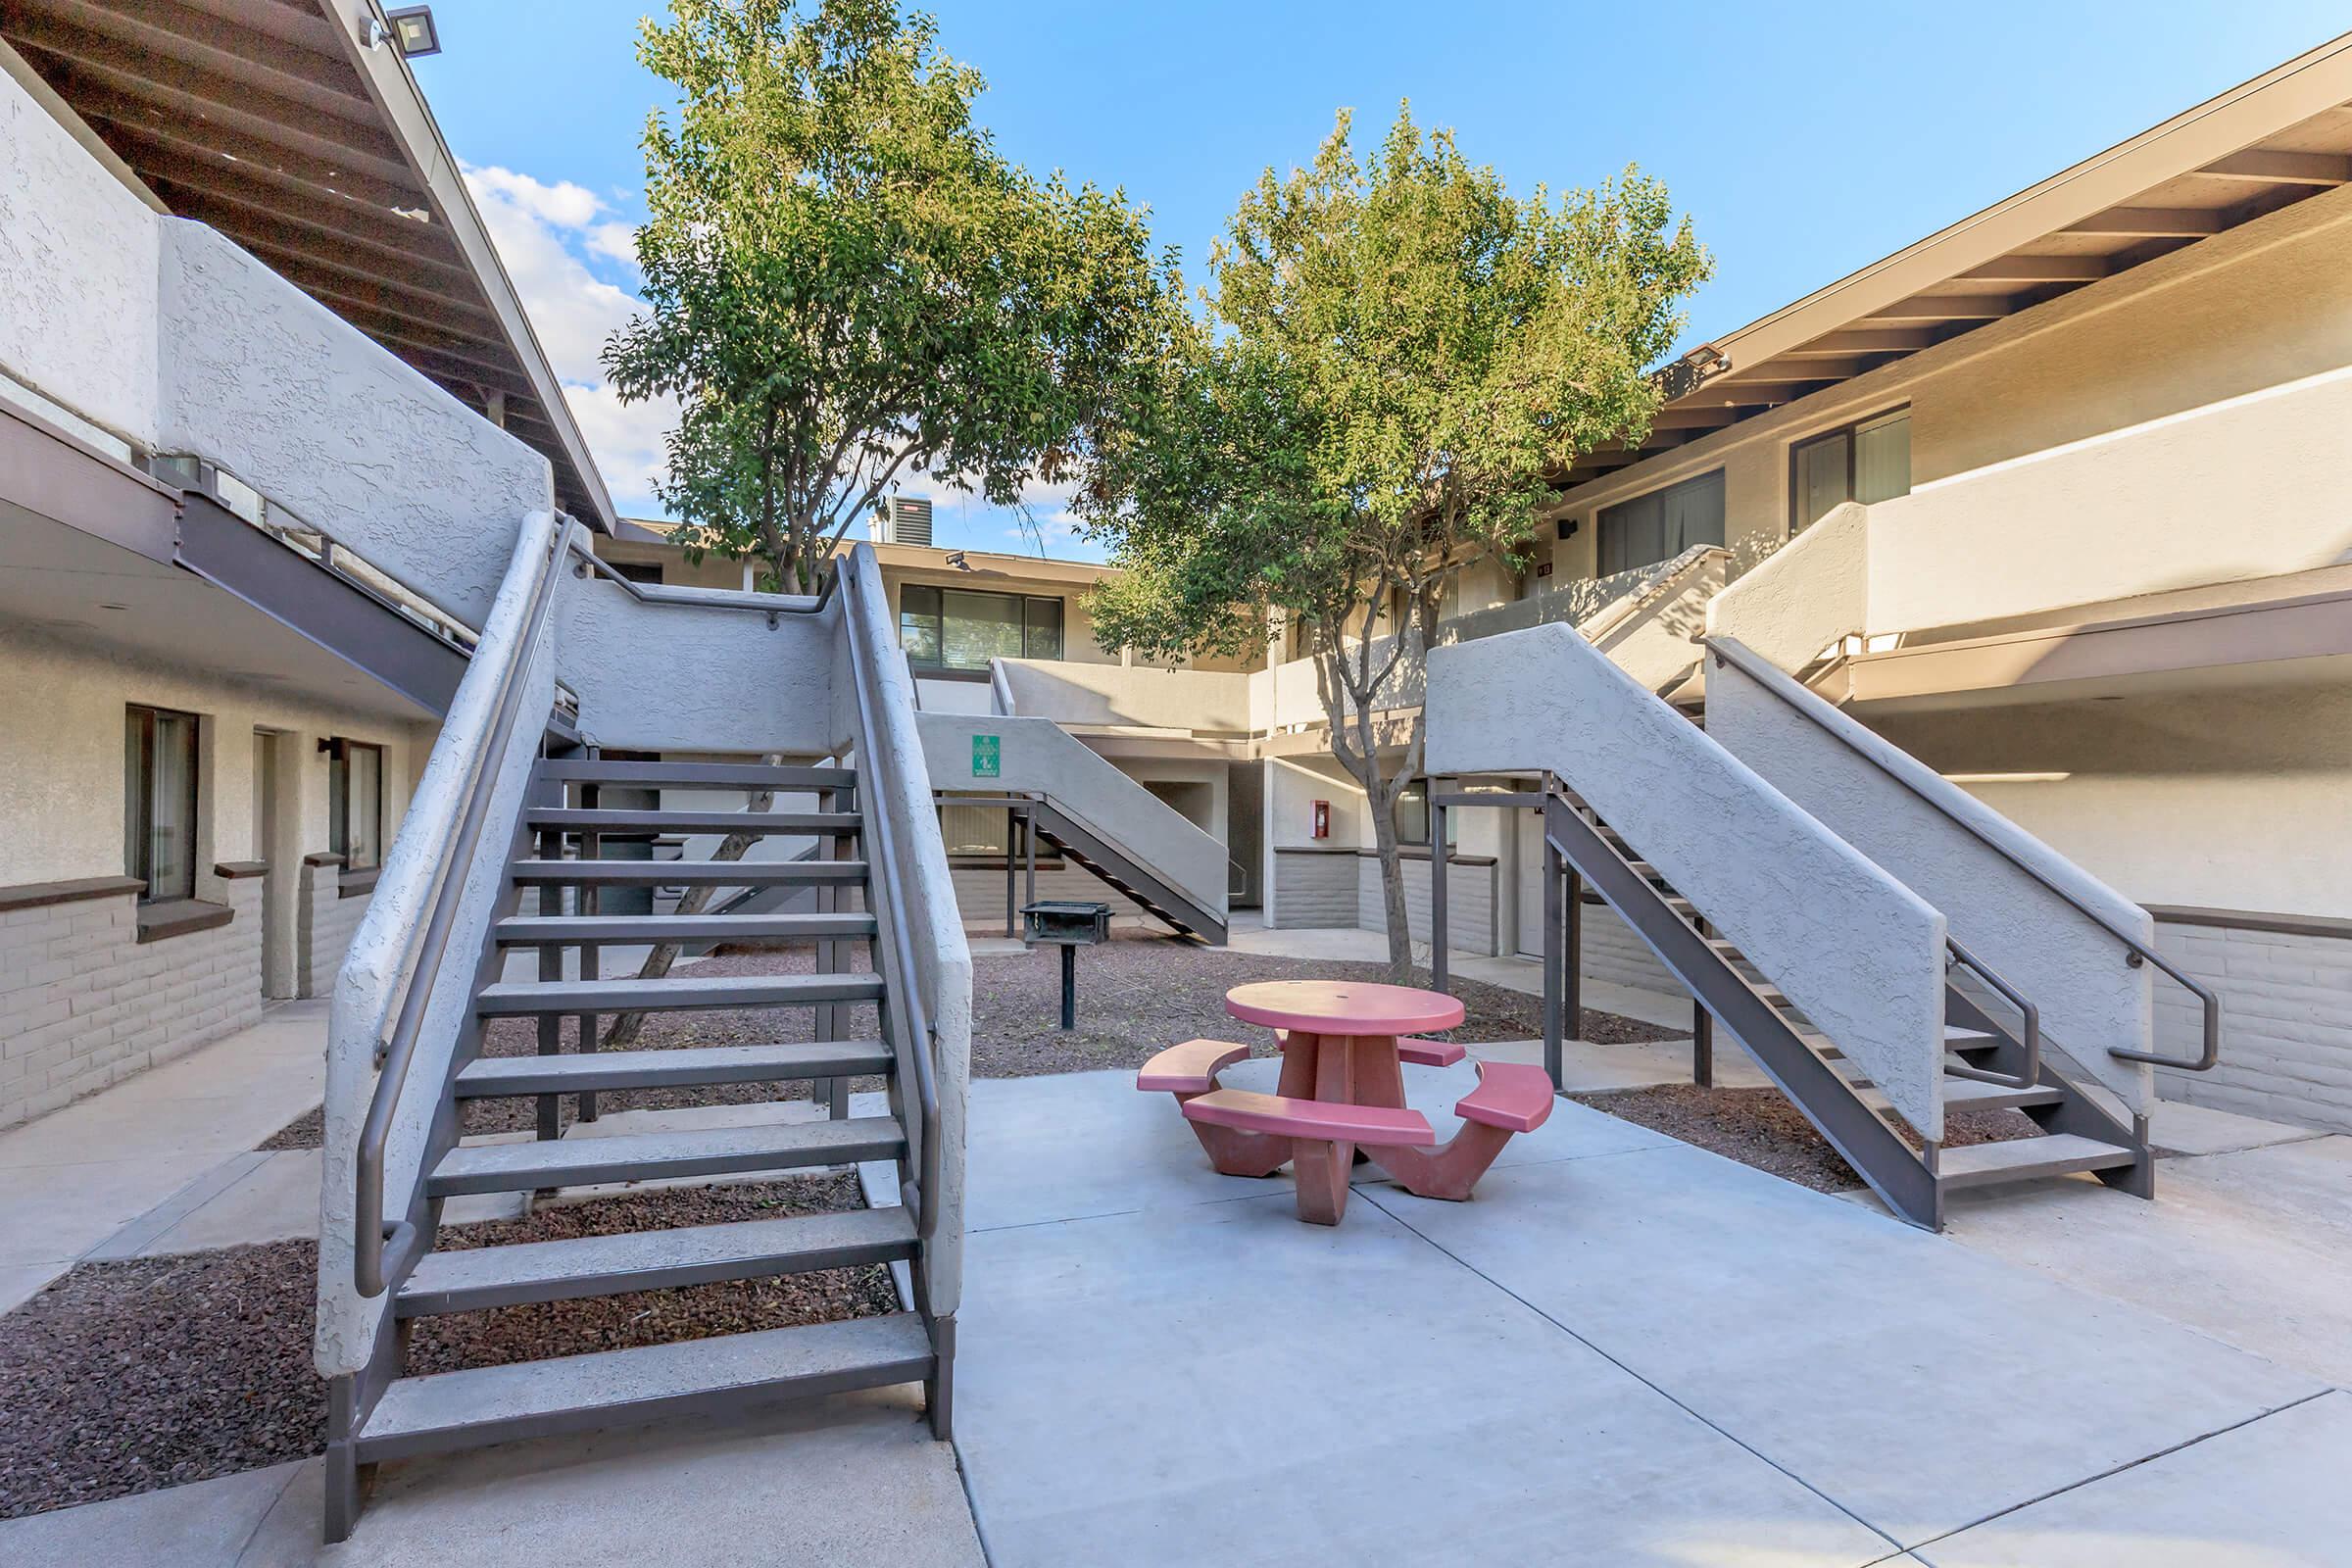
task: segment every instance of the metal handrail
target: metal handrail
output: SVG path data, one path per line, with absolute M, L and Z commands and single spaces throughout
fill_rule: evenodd
M 850 657 L 861 794 L 873 851 L 873 873 L 867 880 L 869 902 L 880 894 L 878 911 L 887 926 L 887 939 L 879 945 L 889 993 L 901 1003 L 889 1008 L 893 1029 L 913 1063 L 921 1140 L 914 1204 L 918 1239 L 927 1243 L 935 1238 L 938 1225 L 938 1194 L 941 1175 L 940 1117 L 931 1052 L 934 1031 L 913 977 L 905 971 L 912 946 L 902 903 L 897 841 L 888 807 L 863 780 L 879 772 L 880 750 L 872 710 L 875 696 L 868 688 L 876 673 L 861 646 L 858 628 L 845 616 L 844 630 Z
M 2184 1061 L 2154 1053 L 2110 1046 L 2108 1054 L 2117 1058 L 2197 1072 L 2213 1069 L 2220 1057 L 2221 1003 L 2217 996 L 2132 933 L 2120 929 L 2066 889 L 1973 823 L 1916 786 L 1882 760 L 1854 746 L 1780 690 L 1774 677 L 1786 680 L 1787 674 L 1733 638 L 1708 637 L 1704 645 L 1719 661 L 1737 666 L 1794 711 L 1861 757 L 1895 783 L 1998 855 L 2127 948 L 2127 963 L 2135 968 L 2145 961 L 2197 997 L 2203 1011 L 2201 1053 L 2194 1061 Z
M 355 1286 L 361 1296 L 371 1298 L 384 1293 L 389 1278 L 407 1265 L 421 1241 L 416 1226 L 405 1218 L 386 1226 L 382 1216 L 384 1168 L 390 1129 L 416 1049 L 421 1027 L 462 901 L 463 868 L 472 865 L 495 789 L 497 762 L 506 755 L 519 711 L 522 672 L 544 628 L 561 566 L 579 523 L 566 515 L 561 525 L 546 568 L 534 585 L 513 648 L 497 678 L 490 730 L 467 777 L 460 820 L 436 865 L 428 915 L 404 963 L 411 973 L 391 1034 L 382 1044 L 382 1063 L 359 1137 L 354 1186 Z
M 1017 711 L 1002 658 L 992 658 L 990 662 L 990 681 L 993 705 L 997 715 L 1013 717 Z
M 767 613 L 813 614 L 821 612 L 832 598 L 841 574 L 838 565 L 822 574 L 818 591 L 813 596 L 770 594 L 715 589 L 694 590 L 639 583 L 627 577 L 582 543 L 574 543 L 569 548 L 598 574 L 621 586 L 640 602 Z
M 1952 961 L 1976 974 L 2019 1010 L 2023 1020 L 2021 1044 L 2027 1056 L 2022 1070 L 2014 1075 L 1972 1066 L 1945 1066 L 1945 1075 L 2019 1089 L 2033 1089 L 2040 1083 L 2041 1042 L 2038 1007 L 1989 966 L 1984 963 L 1947 933 L 1946 946 Z

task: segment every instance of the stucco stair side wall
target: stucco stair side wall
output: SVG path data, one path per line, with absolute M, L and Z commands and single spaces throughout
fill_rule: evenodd
M 1431 658 L 1428 762 L 1432 774 L 1551 770 L 1584 797 L 1878 1083 L 1895 1109 L 1927 1138 L 1940 1140 L 1944 921 L 1941 914 L 1802 809 L 1566 626 L 1550 625 L 1439 651 Z
M 858 758 L 863 808 L 887 813 L 909 893 L 899 909 L 908 933 L 912 978 L 930 1011 L 934 1075 L 940 1114 L 940 1192 L 923 1195 L 937 1216 L 937 1235 L 927 1246 L 924 1274 L 930 1311 L 952 1315 L 960 1299 L 965 1180 L 964 1147 L 970 1066 L 972 963 L 939 822 L 913 684 L 871 547 L 858 545 L 842 568 L 855 576 L 854 590 L 838 597 L 825 623 L 837 628 L 832 661 L 832 750 L 854 752 L 857 727 L 848 640 L 858 638 L 860 659 L 876 671 L 881 689 L 875 745 L 881 757 Z M 917 1133 L 910 1091 L 904 1100 L 911 1153 Z
M 1724 588 L 1730 552 L 1717 548 L 1692 550 L 1667 564 L 1670 570 L 1635 597 L 1645 600 L 1622 614 L 1617 608 L 1580 623 L 1596 646 L 1645 689 L 1660 693 L 1683 680 L 1698 663 L 1697 640 L 1703 631 L 1708 606 Z
M 834 630 L 826 616 L 760 612 L 761 595 L 718 594 L 711 606 L 645 601 L 601 575 L 576 576 L 567 568 L 556 591 L 557 658 L 562 680 L 579 697 L 579 728 L 604 746 L 630 749 L 818 757 L 829 751 Z
M 2345 368 L 1927 483 L 1870 510 L 1869 601 L 1872 633 L 1891 633 L 2037 613 L 2193 586 L 2293 573 L 2352 560 L 2352 369 Z
M 316 1364 L 329 1378 L 358 1371 L 371 1356 L 390 1297 L 362 1298 L 353 1279 L 358 1135 L 376 1086 L 375 1048 L 392 1023 L 392 1008 L 403 993 L 408 953 L 416 926 L 427 917 L 437 863 L 460 824 L 468 775 L 490 742 L 503 667 L 517 643 L 533 585 L 548 568 L 556 527 L 552 515 L 543 511 L 522 518 L 521 537 L 469 663 L 388 853 L 333 990 L 325 1069 Z M 424 1010 L 417 1047 L 388 1138 L 383 1179 L 387 1216 L 404 1218 L 462 1027 L 473 1004 L 474 962 L 505 888 L 508 832 L 520 814 L 556 691 L 552 615 L 519 668 L 521 714 L 503 757 L 482 759 L 490 798 L 482 849 L 466 867 L 446 952 Z
M 1709 660 L 1707 733 L 1757 773 L 1944 915 L 1951 936 L 2037 1005 L 2044 1040 L 2139 1111 L 2154 1098 L 2150 1067 L 2114 1058 L 2111 1049 L 2147 1051 L 2153 1046 L 2152 969 L 2132 966 L 2116 930 L 2152 943 L 2155 928 L 2148 912 L 2021 828 L 1784 675 L 1767 685 L 1727 662 Z M 1986 1008 L 1996 1020 L 2015 1021 L 2011 1005 L 1993 997 Z M 2098 914 L 2096 921 L 2071 904 L 2051 884 Z
M 1802 669 L 1842 637 L 1871 630 L 1871 510 L 1850 502 L 1841 504 L 1740 576 L 1710 602 L 1704 618 L 1708 635 L 1734 637 L 1778 667 L 1792 672 Z
M 15 78 L 0 73 L 0 369 L 80 416 L 138 444 L 153 442 L 157 423 L 158 353 L 156 297 L 159 245 L 156 216 L 81 147 Z
M 482 418 L 208 226 L 184 220 L 161 219 L 158 447 L 211 460 L 463 623 L 479 628 L 514 551 L 522 517 L 554 508 L 552 472 L 545 458 Z
M 1226 851 L 1221 844 L 1139 783 L 1045 717 L 926 713 L 918 716 L 928 774 L 948 790 L 1044 793 L 1059 808 L 1193 898 L 1196 903 L 1222 915 L 1226 909 Z M 997 737 L 998 774 L 976 774 L 974 740 L 981 736 Z

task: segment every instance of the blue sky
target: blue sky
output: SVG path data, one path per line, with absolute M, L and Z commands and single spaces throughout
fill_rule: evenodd
M 1966 7 L 1876 3 L 1492 4 L 1045 3 L 1041 0 L 939 0 L 943 47 L 989 77 L 979 114 L 1013 159 L 1125 190 L 1152 210 L 1155 236 L 1180 246 L 1193 276 L 1240 193 L 1264 169 L 1305 162 L 1344 105 L 1377 130 L 1408 97 L 1423 123 L 1452 126 L 1472 160 L 1494 165 L 1514 190 L 1588 184 L 1635 161 L 1665 182 L 1717 258 L 1717 275 L 1691 304 L 1690 340 L 1719 335 L 2352 26 L 2343 0 L 2138 0 L 2134 3 L 1987 0 Z M 463 164 L 622 510 L 646 514 L 666 410 L 622 407 L 597 382 L 595 348 L 633 307 L 627 227 L 640 214 L 642 123 L 665 91 L 633 58 L 642 0 L 570 0 L 559 9 L 494 0 L 433 0 L 446 53 L 416 62 L 416 74 Z M 1035 553 L 1020 517 L 935 488 L 941 543 Z M 1058 523 L 1056 498 L 1041 489 L 1030 508 L 1052 555 L 1094 555 Z

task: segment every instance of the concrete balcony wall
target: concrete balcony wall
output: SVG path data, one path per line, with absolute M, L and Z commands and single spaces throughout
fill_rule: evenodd
M 1869 507 L 1868 632 L 1888 633 L 2018 616 L 2198 585 L 2263 577 L 2352 561 L 2352 367 L 2232 398 L 1920 485 L 1911 494 Z
M 1186 729 L 1213 734 L 1238 734 L 1253 728 L 1252 675 L 1246 673 L 1006 659 L 999 662 L 1017 713 L 1069 724 Z M 934 683 L 925 683 L 926 710 L 942 710 L 930 698 Z

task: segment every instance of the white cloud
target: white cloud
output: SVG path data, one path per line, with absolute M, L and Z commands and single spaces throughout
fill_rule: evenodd
M 668 399 L 624 406 L 606 380 L 598 358 L 609 336 L 643 311 L 642 301 L 591 272 L 585 257 L 628 258 L 633 227 L 592 191 L 568 181 L 550 183 L 500 167 L 466 168 L 464 172 L 497 250 L 564 390 L 567 402 L 617 506 L 628 513 L 653 511 L 651 480 L 662 464 L 662 437 L 676 424 L 677 407 Z

